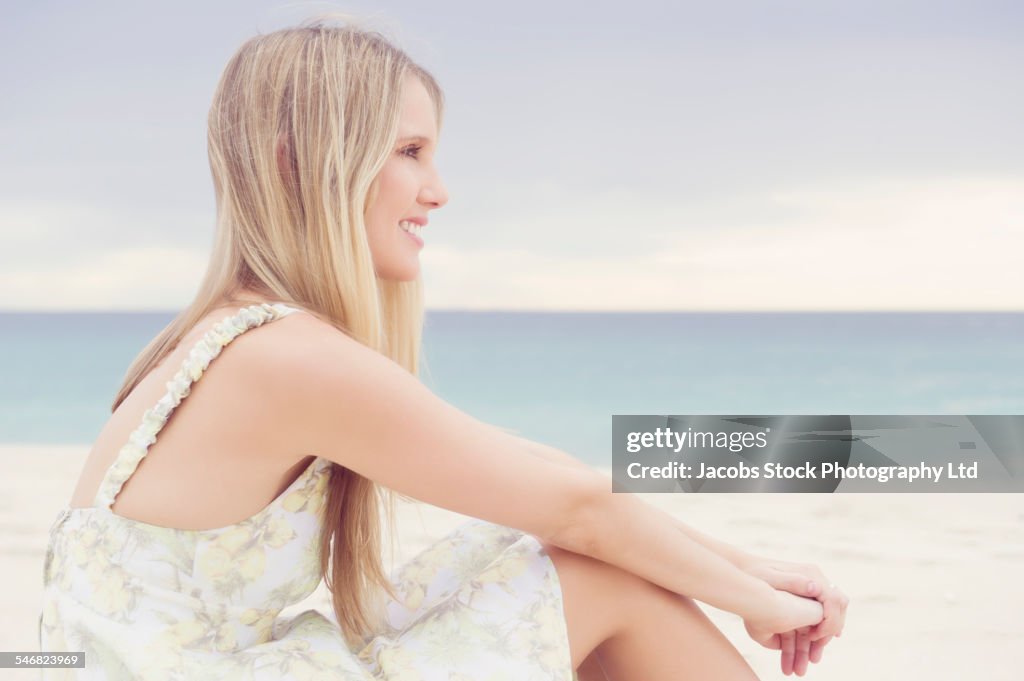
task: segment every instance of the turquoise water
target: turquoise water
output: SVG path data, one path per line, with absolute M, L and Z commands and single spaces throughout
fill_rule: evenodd
M 846 314 L 554 313 L 429 311 L 424 334 L 424 382 L 442 397 L 477 418 L 561 448 L 590 463 L 610 466 L 611 413 L 735 414 L 1024 414 L 1024 313 L 862 313 Z M 171 313 L 0 313 L 0 354 L 5 360 L 0 389 L 0 443 L 90 443 L 108 416 L 110 403 L 127 366 L 143 346 L 173 317 Z

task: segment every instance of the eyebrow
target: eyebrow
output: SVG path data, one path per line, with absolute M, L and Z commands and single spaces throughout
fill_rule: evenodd
M 432 140 L 429 138 L 422 135 L 412 135 L 410 136 L 403 137 L 398 140 L 399 143 L 410 142 L 410 141 L 424 143 L 430 143 Z

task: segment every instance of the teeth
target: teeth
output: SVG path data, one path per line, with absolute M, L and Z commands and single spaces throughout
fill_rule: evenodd
M 399 224 L 400 228 L 419 237 L 422 230 L 422 226 L 412 222 L 408 221 L 401 221 Z

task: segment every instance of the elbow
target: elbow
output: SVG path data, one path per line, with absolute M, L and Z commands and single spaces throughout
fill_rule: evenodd
M 547 540 L 556 546 L 575 553 L 597 557 L 601 554 L 599 543 L 604 534 L 601 530 L 604 524 L 605 510 L 611 496 L 608 480 L 603 476 L 592 471 L 573 480 L 572 487 L 565 496 L 565 505 L 559 516 L 560 522 L 556 523 Z

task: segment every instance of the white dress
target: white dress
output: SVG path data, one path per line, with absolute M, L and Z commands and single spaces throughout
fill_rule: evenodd
M 332 613 L 309 609 L 289 618 L 280 616 L 281 610 L 306 598 L 319 586 L 319 538 L 332 462 L 319 456 L 270 504 L 247 520 L 217 529 L 187 530 L 157 526 L 119 516 L 111 511 L 115 497 L 137 467 L 171 413 L 221 349 L 241 333 L 300 310 L 280 303 L 250 306 L 216 324 L 192 350 L 163 397 L 145 416 L 105 475 L 91 507 L 62 509 L 53 524 L 43 570 L 44 594 L 38 629 L 41 652 L 85 651 L 85 669 L 44 669 L 44 678 L 168 680 L 285 679 L 520 681 L 574 679 L 560 587 L 553 563 L 534 536 L 484 521 L 467 522 L 391 574 L 400 600 L 388 601 L 386 623 L 356 650 L 347 646 Z

